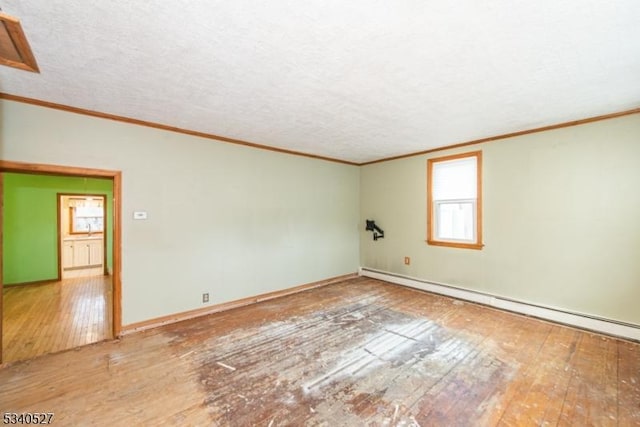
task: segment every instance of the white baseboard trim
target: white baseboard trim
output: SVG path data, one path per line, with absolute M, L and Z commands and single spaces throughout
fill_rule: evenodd
M 485 305 L 546 320 L 596 332 L 636 341 L 640 341 L 640 325 L 631 324 L 584 314 L 567 311 L 551 307 L 546 307 L 521 301 L 513 300 L 488 294 L 460 288 L 442 283 L 438 283 L 368 268 L 360 267 L 360 275 L 430 292 Z

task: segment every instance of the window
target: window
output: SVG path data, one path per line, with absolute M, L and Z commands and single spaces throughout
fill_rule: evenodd
M 432 159 L 428 160 L 427 168 L 428 172 L 428 230 L 427 243 L 433 245 L 447 246 L 476 249 L 482 249 L 482 196 L 481 187 L 482 153 L 479 151 Z
M 69 198 L 70 224 L 70 234 L 83 234 L 102 233 L 104 230 L 104 218 L 103 197 L 94 196 L 85 198 Z

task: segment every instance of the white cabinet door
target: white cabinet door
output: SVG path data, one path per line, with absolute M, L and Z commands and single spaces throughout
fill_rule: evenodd
M 103 240 L 95 240 L 89 242 L 89 265 L 103 265 Z
M 89 246 L 88 242 L 84 241 L 74 241 L 73 262 L 73 266 L 76 267 L 89 266 Z
M 74 257 L 74 247 L 73 242 L 63 242 L 62 251 L 62 261 L 63 265 L 62 266 L 64 269 L 73 267 Z
M 62 257 L 63 269 L 74 268 L 79 268 L 91 266 L 102 266 L 104 257 L 103 240 L 101 239 L 89 240 L 79 239 L 79 240 L 63 242 L 62 253 Z

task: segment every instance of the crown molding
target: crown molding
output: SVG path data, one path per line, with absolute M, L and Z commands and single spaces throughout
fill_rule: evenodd
M 350 165 L 358 166 L 359 163 L 328 157 L 274 147 L 219 135 L 175 127 L 159 123 L 142 120 L 75 107 L 46 101 L 9 94 L 0 92 L 0 99 L 2 99 L 34 105 L 89 116 L 142 126 L 213 140 L 228 143 L 264 150 L 328 161 Z
M 473 145 L 495 141 L 524 135 L 585 124 L 615 118 L 640 113 L 640 108 L 628 110 L 606 114 L 578 120 L 566 122 L 515 132 L 454 144 L 416 152 L 384 158 L 372 161 L 360 163 L 358 164 L 362 166 L 405 158 L 423 155 L 446 150 Z
M 285 149 L 270 146 L 214 134 L 175 127 L 163 124 L 131 118 L 85 109 L 0 92 L 0 99 L 4 99 L 84 115 L 148 127 L 223 142 L 287 154 L 322 160 L 354 166 L 363 166 L 438 152 L 463 147 L 552 130 L 575 126 L 640 113 L 640 108 L 611 113 L 573 121 L 566 122 L 478 139 L 395 156 L 388 157 L 361 163 Z

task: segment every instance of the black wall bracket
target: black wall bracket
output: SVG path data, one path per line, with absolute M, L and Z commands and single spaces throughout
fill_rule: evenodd
M 368 231 L 373 231 L 373 237 L 374 241 L 376 241 L 380 238 L 384 238 L 384 231 L 376 225 L 374 220 L 366 220 L 366 226 L 365 230 Z

